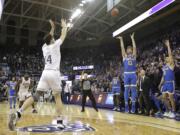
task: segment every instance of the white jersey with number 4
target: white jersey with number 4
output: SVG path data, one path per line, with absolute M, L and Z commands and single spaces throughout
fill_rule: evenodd
M 42 48 L 43 54 L 45 60 L 45 64 L 44 71 L 43 71 L 39 82 L 37 87 L 37 91 L 43 91 L 45 92 L 49 90 L 50 88 L 53 92 L 53 95 L 61 90 L 61 86 L 60 69 L 60 64 L 61 58 L 60 47 L 62 43 L 62 41 L 63 40 L 59 39 L 54 42 L 54 43 L 49 45 L 45 44 L 44 44 Z
M 30 88 L 31 79 L 30 78 L 27 80 L 26 81 L 24 77 L 22 77 L 22 82 L 20 83 L 19 92 L 20 93 L 28 93 L 29 88 Z
M 54 43 L 50 45 L 44 44 L 42 48 L 43 54 L 45 61 L 45 68 L 43 69 L 48 70 L 60 70 L 60 62 L 61 60 L 60 47 L 62 43 L 61 39 L 57 39 Z

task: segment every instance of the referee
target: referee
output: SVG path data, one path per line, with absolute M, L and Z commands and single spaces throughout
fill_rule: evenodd
M 88 96 L 92 103 L 92 105 L 97 112 L 98 112 L 97 106 L 96 105 L 96 101 L 91 90 L 91 86 L 92 82 L 89 78 L 88 80 L 88 74 L 83 71 L 81 75 L 80 82 L 81 80 L 82 94 L 82 108 L 81 112 L 84 112 L 85 111 L 86 97 Z

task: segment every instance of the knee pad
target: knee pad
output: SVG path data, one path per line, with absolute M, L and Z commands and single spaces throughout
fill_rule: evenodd
M 35 102 L 37 102 L 42 94 L 43 94 L 43 92 L 37 91 L 36 92 L 33 96 L 32 94 L 32 96 Z

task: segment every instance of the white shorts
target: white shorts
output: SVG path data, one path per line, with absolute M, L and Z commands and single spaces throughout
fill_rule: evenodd
M 52 93 L 59 92 L 61 91 L 61 84 L 60 71 L 54 70 L 44 70 L 42 73 L 40 80 L 37 87 L 37 91 L 38 91 L 46 92 L 49 91 L 50 89 L 54 92 Z
M 30 93 L 32 92 L 20 92 L 18 93 L 19 99 L 19 101 L 24 101 L 33 94 Z

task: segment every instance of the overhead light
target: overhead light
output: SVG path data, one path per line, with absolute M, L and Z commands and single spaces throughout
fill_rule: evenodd
M 80 3 L 79 6 L 83 7 L 85 5 L 82 3 Z
M 82 0 L 82 3 L 85 4 L 87 2 L 84 0 Z
M 120 34 L 128 29 L 142 21 L 156 13 L 162 9 L 166 7 L 175 1 L 176 0 L 164 0 L 160 2 L 147 11 L 142 14 L 128 23 L 117 30 L 113 32 L 113 37 L 114 37 Z
M 86 0 L 87 2 L 91 2 L 95 0 Z
M 72 19 L 72 20 L 77 17 L 82 13 L 82 10 L 80 9 L 76 9 L 74 13 L 72 15 L 70 19 Z

